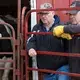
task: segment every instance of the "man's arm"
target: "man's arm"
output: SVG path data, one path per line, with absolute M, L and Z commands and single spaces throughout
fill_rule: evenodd
M 56 26 L 53 30 L 53 35 L 55 36 L 64 38 L 69 40 L 72 39 L 71 35 L 70 34 L 80 33 L 80 25 L 58 25 L 60 26 Z
M 31 35 L 28 39 L 27 42 L 27 50 L 31 49 L 32 48 L 36 49 L 36 37 L 35 39 L 36 35 L 32 34 Z M 35 32 L 34 30 L 33 32 Z
M 58 25 L 60 26 L 56 26 L 53 30 L 53 35 L 59 37 L 64 33 L 75 34 L 76 33 L 80 33 L 80 25 Z
M 70 33 L 71 34 L 80 33 L 80 25 L 65 25 L 63 31 L 64 29 L 64 33 Z
M 37 55 L 36 48 L 36 35 L 35 34 L 30 34 L 32 35 L 28 38 L 27 42 L 27 46 L 28 54 L 30 57 L 35 56 Z M 38 30 L 35 29 L 35 26 L 32 31 L 34 33 Z

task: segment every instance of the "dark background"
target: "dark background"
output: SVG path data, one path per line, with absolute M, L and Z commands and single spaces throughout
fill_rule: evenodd
M 0 0 L 0 15 L 3 15 L 10 14 L 15 17 L 17 16 L 17 10 L 18 0 Z M 21 8 L 24 6 L 28 7 L 27 8 L 28 11 L 30 8 L 30 0 L 21 0 Z

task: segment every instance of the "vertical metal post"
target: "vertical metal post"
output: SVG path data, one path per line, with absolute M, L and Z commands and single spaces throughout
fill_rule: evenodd
M 17 50 L 17 70 L 19 73 L 17 77 L 17 80 L 20 80 L 20 31 L 21 19 L 21 0 L 18 0 L 18 2 L 17 7 L 18 5 L 17 9 L 18 13 L 17 11 L 17 43 L 18 41 Z

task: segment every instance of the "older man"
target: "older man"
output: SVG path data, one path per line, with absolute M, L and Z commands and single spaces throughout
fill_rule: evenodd
M 32 34 L 27 41 L 27 47 L 29 56 L 37 56 L 38 68 L 45 69 L 56 70 L 61 71 L 68 72 L 67 60 L 66 57 L 56 56 L 47 55 L 43 55 L 37 54 L 36 50 L 37 51 L 47 51 L 60 52 L 64 52 L 64 49 L 62 40 L 55 37 L 52 36 L 54 35 L 47 35 L 49 34 L 45 35 L 44 34 L 42 35 L 36 35 Z M 38 13 L 40 17 L 40 23 L 35 25 L 36 26 L 34 26 L 32 31 L 35 32 L 51 32 L 52 30 L 55 26 L 60 24 L 60 20 L 58 16 L 54 14 L 56 13 L 53 11 L 41 11 Z M 60 75 L 59 73 L 59 75 L 47 73 L 47 75 L 46 73 L 43 80 L 68 80 L 68 76 L 66 75 Z M 51 4 L 49 3 L 43 3 L 45 4 L 41 4 L 40 9 L 49 9 L 53 8 Z

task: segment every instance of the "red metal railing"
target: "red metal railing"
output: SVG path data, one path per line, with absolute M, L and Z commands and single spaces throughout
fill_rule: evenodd
M 29 67 L 28 61 L 29 63 L 28 58 L 28 57 L 26 49 L 26 41 L 28 38 L 28 34 L 37 34 L 35 35 L 40 34 L 38 35 L 46 34 L 44 35 L 49 34 L 53 34 L 51 33 L 47 33 L 41 32 L 39 33 L 35 32 L 37 33 L 29 32 L 28 31 L 28 19 L 31 13 L 33 12 L 46 11 L 54 11 L 52 10 L 57 11 L 69 10 L 73 10 L 76 9 L 80 10 L 80 8 L 58 8 L 56 9 L 51 9 L 47 10 L 49 9 L 39 10 L 41 9 L 35 10 L 31 10 L 28 12 L 27 13 L 25 17 L 25 37 L 24 35 L 25 41 L 24 40 L 25 44 L 24 42 L 25 46 L 25 47 L 23 51 L 25 56 L 25 66 L 26 70 L 25 68 L 26 71 L 25 76 L 25 80 L 29 80 L 29 71 L 36 70 L 34 71 L 42 72 L 46 72 L 58 74 L 66 74 L 66 75 L 79 77 L 80 75 L 80 74 L 74 73 L 61 72 L 49 70 L 43 69 L 37 69 Z M 75 57 L 73 56 L 80 57 L 80 54 L 76 53 L 78 54 L 70 54 L 66 53 L 65 55 L 65 53 L 53 52 L 42 51 L 38 51 L 38 54 L 42 54 L 51 55 L 55 56 L 53 55 L 62 56 L 68 56 Z M 56 53 L 56 54 L 55 55 L 55 53 Z
M 24 45 L 25 37 L 24 39 L 25 32 L 24 28 L 25 30 L 25 22 L 24 24 L 25 20 L 25 15 L 27 7 L 23 7 L 22 9 L 21 22 L 21 80 L 24 80 L 24 75 L 25 77 L 24 70 L 24 65 L 26 53 L 24 49 Z
M 0 70 L 4 70 L 8 69 L 13 71 L 13 80 L 16 80 L 16 57 L 15 59 L 16 55 L 15 53 L 16 53 L 15 47 L 16 43 L 15 36 L 15 32 L 13 28 L 10 24 L 6 23 L 1 23 L 0 21 L 0 25 L 5 25 L 10 28 L 12 32 L 12 36 L 8 37 L 0 37 L 0 39 L 5 40 L 3 39 L 8 39 L 12 41 L 12 47 L 13 51 L 11 52 L 0 52 L 0 55 L 4 55 L 2 54 L 6 55 L 4 54 L 8 55 L 12 55 L 12 60 L 0 60 L 0 62 L 12 62 L 12 64 L 13 66 L 9 68 L 5 68 L 4 66 L 4 68 L 0 68 Z

